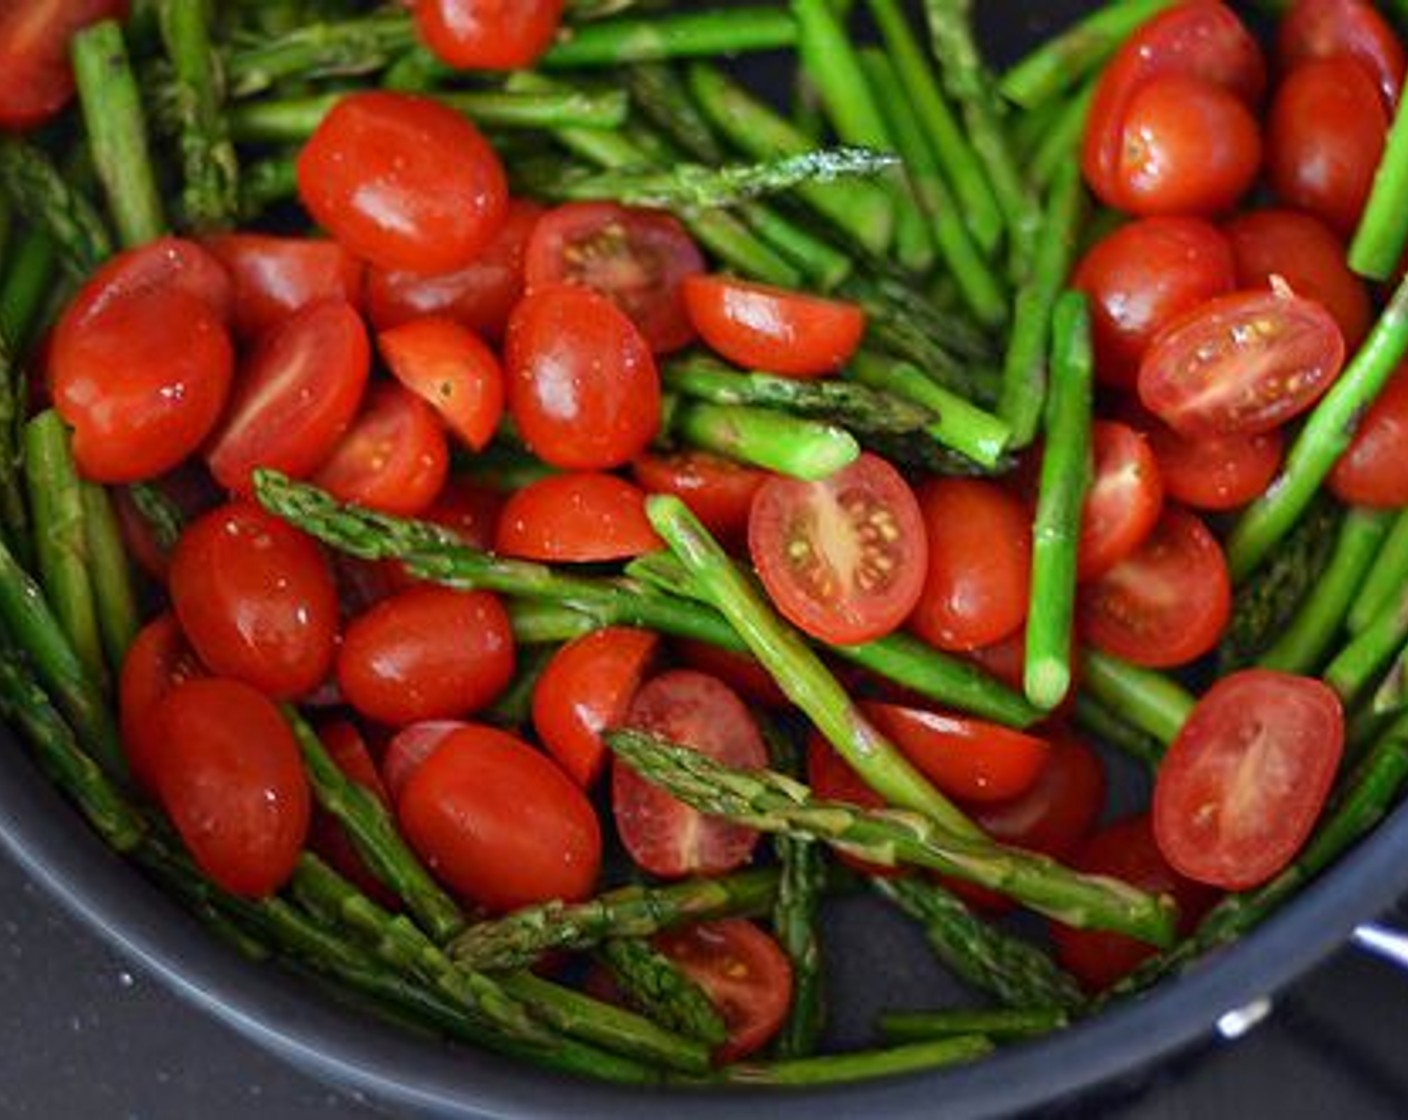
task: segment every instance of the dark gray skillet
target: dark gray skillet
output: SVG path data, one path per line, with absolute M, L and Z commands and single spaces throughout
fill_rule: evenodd
M 1344 943 L 1356 926 L 1377 916 L 1408 890 L 1408 805 L 1398 811 L 1324 879 L 1309 888 L 1259 931 L 1174 983 L 1051 1039 L 1011 1050 L 969 1068 L 848 1088 L 784 1094 L 627 1091 L 563 1079 L 486 1054 L 444 1046 L 370 1019 L 273 968 L 253 966 L 227 949 L 81 827 L 72 810 L 28 761 L 22 747 L 0 730 L 8 757 L 0 772 L 0 844 L 67 907 L 183 995 L 282 1057 L 330 1081 L 451 1117 L 609 1117 L 613 1120 L 705 1120 L 766 1114 L 774 1120 L 811 1120 L 818 1115 L 884 1117 L 943 1115 L 947 1120 L 1007 1114 L 1053 1103 L 1071 1094 L 1136 1073 L 1209 1035 L 1220 1016 L 1286 986 Z M 838 1014 L 834 1041 L 863 1045 L 873 1013 L 883 1006 L 920 1006 L 953 996 L 911 930 L 864 899 L 846 902 L 828 916 L 827 942 Z M 1088 4 L 1072 2 L 1037 4 L 984 0 L 978 5 L 992 42 L 1010 53 L 1020 49 L 1035 20 L 1049 26 Z

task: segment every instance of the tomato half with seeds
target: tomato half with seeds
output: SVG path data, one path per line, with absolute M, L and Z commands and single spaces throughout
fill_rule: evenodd
M 1152 532 L 1162 511 L 1164 491 L 1162 476 L 1152 447 L 1145 437 L 1126 424 L 1098 419 L 1093 426 L 1094 480 L 1085 501 L 1079 552 L 1079 574 L 1082 579 L 1098 578 L 1139 547 Z
M 918 502 L 906 482 L 893 467 L 877 456 L 865 454 L 850 466 L 819 482 L 773 477 L 757 492 L 749 522 L 749 549 L 758 574 L 778 610 L 806 633 L 833 644 L 860 644 L 895 630 L 913 610 L 923 588 L 928 548 Z
M 75 85 L 70 59 L 70 40 L 83 28 L 109 18 L 126 19 L 130 5 L 124 0 L 17 0 L 0 8 L 0 129 L 21 130 L 40 125 L 60 111 L 74 93 Z
M 234 296 L 232 328 L 243 338 L 253 338 L 279 325 L 300 309 L 324 300 L 335 300 L 355 306 L 360 303 L 364 266 L 340 244 L 332 240 L 247 233 L 228 233 L 204 237 L 200 243 L 222 263 L 232 279 Z
M 1284 291 L 1244 292 L 1218 298 L 1174 321 L 1160 333 L 1145 356 L 1139 375 L 1139 396 L 1144 406 L 1180 434 L 1192 438 L 1228 435 L 1253 435 L 1274 429 L 1312 406 L 1339 376 L 1345 360 L 1345 341 L 1334 318 L 1317 302 Z
M 188 680 L 206 675 L 206 671 L 186 640 L 175 617 L 169 611 L 148 623 L 135 637 L 124 659 L 119 679 L 119 714 L 124 755 L 138 785 L 149 793 L 155 793 L 162 741 L 154 720 L 154 713 L 161 699 L 174 688 Z
M 1280 21 L 1276 42 L 1278 63 L 1287 73 L 1310 60 L 1343 57 L 1359 62 L 1375 80 L 1387 108 L 1391 111 L 1398 103 L 1408 62 L 1401 42 L 1392 27 L 1374 5 L 1363 0 L 1298 0 Z
M 531 67 L 551 44 L 562 19 L 565 0 L 414 0 L 411 6 L 419 37 L 439 59 L 451 67 L 480 70 L 512 70 Z
M 1172 866 L 1190 879 L 1231 890 L 1243 890 L 1262 884 L 1283 869 L 1299 852 L 1324 807 L 1343 752 L 1344 715 L 1337 695 L 1319 680 L 1255 668 L 1223 677 L 1201 699 L 1160 765 L 1153 798 L 1153 826 L 1159 848 Z
M 1274 480 L 1283 460 L 1285 439 L 1279 430 L 1248 436 L 1236 435 L 1186 439 L 1151 417 L 1144 429 L 1158 463 L 1168 497 L 1195 509 L 1211 511 L 1226 511 L 1238 509 L 1261 496 Z
M 448 317 L 426 317 L 379 333 L 377 341 L 379 351 L 390 370 L 400 383 L 431 405 L 439 414 L 450 431 L 474 451 L 482 450 L 492 439 L 502 417 L 504 405 L 504 376 L 496 355 L 477 335 Z
M 1216 539 L 1198 518 L 1178 507 L 1168 507 L 1150 538 L 1135 552 L 1101 578 L 1082 587 L 1077 611 L 1082 635 L 1099 649 L 1147 668 L 1168 668 L 1190 662 L 1210 651 L 1219 641 L 1230 613 L 1231 588 L 1226 560 Z
M 511 494 L 499 517 L 495 548 L 504 555 L 547 562 L 597 562 L 626 559 L 664 547 L 645 514 L 645 493 L 630 483 L 614 475 L 594 472 L 570 472 L 546 477 Z
M 1408 440 L 1408 366 L 1402 366 L 1393 376 L 1360 423 L 1351 445 L 1338 462 L 1328 481 L 1332 493 L 1347 503 L 1380 508 L 1396 508 L 1408 506 L 1408 456 L 1403 453 Z

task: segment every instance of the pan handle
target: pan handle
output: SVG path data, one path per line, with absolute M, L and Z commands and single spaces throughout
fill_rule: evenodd
M 1408 971 L 1408 934 L 1392 927 L 1379 923 L 1372 923 L 1359 926 L 1352 935 L 1351 943 L 1360 950 L 1391 964 L 1404 971 Z

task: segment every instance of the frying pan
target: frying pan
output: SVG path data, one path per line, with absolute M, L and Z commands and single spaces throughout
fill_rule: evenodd
M 29 760 L 22 746 L 0 727 L 0 846 L 80 918 L 171 988 L 269 1050 L 326 1080 L 444 1117 L 600 1117 L 615 1120 L 718 1120 L 767 1114 L 775 1120 L 809 1120 L 819 1114 L 874 1117 L 943 1116 L 950 1120 L 1004 1115 L 1053 1104 L 1102 1084 L 1134 1075 L 1209 1036 L 1222 1017 L 1286 986 L 1343 944 L 1355 930 L 1408 892 L 1408 804 L 1398 809 L 1370 837 L 1257 931 L 1147 995 L 1047 1039 L 1011 1048 L 969 1067 L 828 1090 L 704 1092 L 623 1089 L 571 1080 L 485 1053 L 436 1043 L 339 1005 L 334 997 L 269 967 L 254 966 L 217 940 L 98 840 Z M 835 1017 L 830 1042 L 864 1046 L 878 1009 L 950 1004 L 963 994 L 943 977 L 914 929 L 871 899 L 857 897 L 829 907 L 824 932 Z M 984 31 L 996 53 L 1007 58 L 1090 3 L 984 1 L 978 5 Z M 1116 802 L 1140 799 L 1139 777 L 1113 759 Z

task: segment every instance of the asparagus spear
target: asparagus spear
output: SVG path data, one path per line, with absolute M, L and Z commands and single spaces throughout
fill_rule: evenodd
M 184 515 L 179 506 L 159 488 L 148 483 L 136 483 L 129 486 L 127 493 L 137 511 L 147 523 L 159 548 L 166 552 L 174 548 L 184 528 Z
M 941 1068 L 973 1061 L 990 1053 L 993 1044 L 980 1035 L 952 1037 L 882 1050 L 866 1051 L 769 1063 L 738 1063 L 720 1069 L 716 1079 L 731 1084 L 753 1086 L 815 1086 L 844 1084 Z
M 628 63 L 690 57 L 710 57 L 791 47 L 797 42 L 797 26 L 789 14 L 776 7 L 752 6 L 653 14 L 636 19 L 617 19 L 576 27 L 541 62 L 548 68 L 613 67 Z
M 722 1017 L 701 987 L 674 962 L 641 938 L 610 938 L 596 952 L 630 1004 L 649 1018 L 671 1030 L 712 1047 L 720 1046 L 727 1038 L 727 1029 Z
M 120 671 L 128 650 L 140 627 L 139 617 L 128 558 L 108 492 L 98 484 L 82 481 L 79 485 L 86 553 L 91 563 L 90 576 L 94 605 L 108 667 L 115 677 Z
M 1069 1024 L 1069 1017 L 1059 1008 L 1034 1007 L 987 1010 L 946 1010 L 884 1013 L 880 1019 L 880 1029 L 888 1041 L 901 1043 L 951 1037 L 957 1035 L 981 1035 L 998 1041 L 1021 1040 L 1041 1036 L 1063 1028 Z
M 1408 646 L 1404 646 L 1397 654 L 1375 693 L 1369 711 L 1378 716 L 1395 716 L 1408 706 Z
M 1065 163 L 1079 159 L 1083 138 L 1098 84 L 1092 80 L 1064 105 L 1032 153 L 1029 165 L 1029 178 L 1037 189 L 1047 188 Z
M 1156 771 L 1165 751 L 1166 744 L 1143 729 L 1128 721 L 1103 702 L 1085 692 L 1078 692 L 1075 700 L 1074 718 L 1077 725 L 1101 744 L 1114 748 L 1142 763 L 1151 771 Z
M 1173 679 L 1153 671 L 1135 666 L 1092 649 L 1086 649 L 1082 655 L 1082 683 L 1090 695 L 1137 728 L 1166 746 L 1174 741 L 1196 704 L 1195 698 Z
M 1352 706 L 1385 668 L 1408 639 L 1408 588 L 1403 588 L 1392 602 L 1336 655 L 1324 670 L 1323 678 L 1347 706 Z
M 38 327 L 38 316 L 46 298 L 50 294 L 58 257 L 56 246 L 47 233 L 39 229 L 29 229 L 20 240 L 7 261 L 7 268 L 0 289 L 0 336 L 8 341 L 11 358 L 24 354 Z
M 726 154 L 712 127 L 692 99 L 678 71 L 666 63 L 645 63 L 627 68 L 623 75 L 632 103 L 650 122 L 663 131 L 692 158 L 708 165 L 719 165 L 725 162 Z
M 22 472 L 22 400 L 25 387 L 22 374 L 10 348 L 2 319 L 0 319 L 0 541 L 7 543 L 11 552 L 18 557 L 22 567 L 32 567 L 33 542 L 30 531 L 28 510 L 25 502 Z
M 248 221 L 260 216 L 270 205 L 294 199 L 297 194 L 296 160 L 290 155 L 282 155 L 255 161 L 246 165 L 242 172 L 240 184 L 239 213 L 242 220 Z
M 76 278 L 84 278 L 112 253 L 111 239 L 101 217 L 87 197 L 68 183 L 63 173 L 41 148 L 24 140 L 12 137 L 0 140 L 0 186 L 15 208 L 36 228 L 44 230 L 53 245 L 59 249 L 64 267 Z
M 1356 585 L 1354 597 L 1347 618 L 1348 628 L 1351 634 L 1358 635 L 1386 610 L 1408 581 L 1408 510 L 1395 516 L 1388 534 L 1361 583 Z
M 360 75 L 380 70 L 392 59 L 415 46 L 414 28 L 404 13 L 380 14 L 345 20 L 334 24 L 320 23 L 284 29 L 229 54 L 225 61 L 230 97 L 243 98 L 263 92 L 288 79 L 306 80 Z
M 821 480 L 852 464 L 862 452 L 854 436 L 840 427 L 767 409 L 715 405 L 698 401 L 680 403 L 674 412 L 670 427 L 674 434 L 693 447 L 789 476 L 807 480 Z
M 1408 114 L 1399 110 L 1396 114 L 1357 230 L 1349 251 L 1349 264 L 1354 271 L 1373 280 L 1386 281 L 1393 279 L 1408 240 L 1408 212 L 1402 204 L 1408 185 Z

